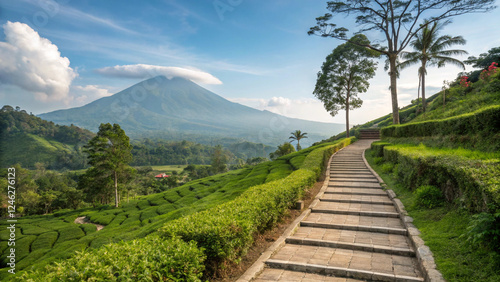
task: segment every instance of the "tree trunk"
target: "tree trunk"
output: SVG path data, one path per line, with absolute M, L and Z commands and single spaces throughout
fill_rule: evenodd
M 426 62 L 424 59 L 422 62 L 422 72 L 421 77 L 422 81 L 421 85 L 422 89 L 422 108 L 423 112 L 427 111 L 426 110 L 426 106 L 425 89 L 425 68 Z
M 389 54 L 390 70 L 389 74 L 390 76 L 390 85 L 392 104 L 393 120 L 393 124 L 398 124 L 400 123 L 399 116 L 398 99 L 397 94 L 397 71 L 396 64 L 397 54 L 391 54 L 393 53 Z
M 348 138 L 350 137 L 349 130 L 349 103 L 350 95 L 350 91 L 347 91 L 346 100 L 346 137 Z
M 118 207 L 118 188 L 117 177 L 117 173 L 118 172 L 114 171 L 114 178 L 115 194 L 115 207 Z

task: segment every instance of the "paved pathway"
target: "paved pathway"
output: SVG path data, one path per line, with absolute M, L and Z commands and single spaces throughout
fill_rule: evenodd
M 381 187 L 377 179 L 366 165 L 362 156 L 363 152 L 374 140 L 360 140 L 340 151 L 332 159 L 329 170 L 330 177 L 327 184 L 319 195 L 319 201 L 314 203 L 309 214 L 303 218 L 296 232 L 286 238 L 286 243 L 265 262 L 266 268 L 252 281 L 418 281 L 423 281 L 416 257 L 408 237 L 408 233 L 392 201 Z

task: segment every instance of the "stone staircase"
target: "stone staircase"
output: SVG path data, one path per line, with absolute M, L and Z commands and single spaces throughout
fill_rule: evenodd
M 360 132 L 360 139 L 380 139 L 380 130 L 375 128 L 373 129 L 361 129 Z
M 361 140 L 338 152 L 333 158 L 329 166 L 329 173 L 322 190 L 302 218 L 297 228 L 289 233 L 285 240 L 265 261 L 265 268 L 251 281 L 424 281 L 416 255 L 408 236 L 408 232 L 393 201 L 381 187 L 379 181 L 372 173 L 365 163 L 362 154 L 373 140 Z

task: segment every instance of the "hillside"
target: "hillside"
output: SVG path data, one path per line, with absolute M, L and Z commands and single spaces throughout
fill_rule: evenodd
M 240 138 L 250 141 L 275 146 L 287 140 L 291 132 L 298 129 L 308 133 L 308 138 L 303 141 L 305 146 L 341 131 L 344 125 L 308 121 L 297 119 L 288 118 L 266 111 L 261 111 L 229 101 L 211 92 L 188 80 L 180 78 L 167 79 L 163 76 L 159 76 L 141 82 L 111 96 L 102 98 L 82 107 L 56 111 L 39 115 L 44 119 L 60 124 L 74 124 L 92 131 L 96 131 L 100 123 L 118 123 L 132 139 L 136 138 L 151 137 L 167 140 L 177 139 L 206 143 L 209 139 L 225 137 Z
M 5 167 L 18 163 L 22 164 L 23 166 L 33 168 L 36 162 L 46 163 L 50 169 L 60 169 L 64 168 L 73 169 L 83 168 L 86 163 L 86 157 L 82 151 L 82 146 L 88 142 L 94 135 L 91 131 L 85 130 L 73 125 L 67 126 L 58 125 L 29 114 L 25 111 L 20 109 L 14 109 L 9 106 L 4 106 L 0 112 L 0 161 L 1 167 Z
M 447 281 L 498 281 L 500 277 L 500 245 L 499 240 L 500 226 L 500 71 L 493 72 L 475 82 L 465 83 L 459 78 L 446 89 L 432 96 L 426 113 L 422 113 L 418 104 L 410 105 L 404 108 L 405 124 L 384 126 L 387 116 L 377 119 L 360 127 L 381 126 L 382 141 L 373 143 L 366 155 L 369 162 L 381 176 L 390 189 L 394 190 L 407 209 L 415 225 L 422 233 L 422 237 L 435 256 L 437 267 Z
M 326 144 L 310 148 L 267 162 L 247 168 L 193 181 L 179 187 L 157 194 L 142 197 L 123 204 L 117 209 L 107 206 L 70 211 L 64 211 L 49 215 L 23 217 L 18 220 L 16 234 L 16 267 L 18 271 L 34 265 L 36 280 L 44 280 L 40 274 L 42 266 L 60 259 L 68 259 L 78 251 L 88 249 L 87 253 L 103 250 L 102 246 L 109 243 L 122 244 L 116 242 L 135 240 L 133 244 L 150 245 L 151 239 L 158 234 L 158 229 L 171 222 L 170 227 L 175 226 L 176 222 L 191 222 L 187 215 L 202 216 L 208 225 L 204 227 L 200 220 L 199 230 L 190 230 L 197 232 L 213 228 L 220 230 L 210 234 L 217 240 L 230 240 L 225 232 L 235 232 L 234 236 L 243 236 L 240 231 L 251 232 L 268 227 L 299 197 L 305 188 L 314 183 L 320 172 L 325 158 L 333 152 L 349 144 L 351 140 L 346 140 L 341 142 Z M 13 277 L 8 275 L 5 258 L 8 252 L 6 232 L 2 232 L 1 237 L 0 251 L 3 252 L 1 264 L 0 276 L 2 280 Z M 267 215 L 259 217 L 260 225 L 245 229 L 234 226 L 242 224 L 248 228 L 249 223 L 242 221 L 248 214 L 248 209 L 257 209 Z M 99 232 L 93 224 L 74 224 L 75 218 L 84 216 L 94 222 L 105 226 Z M 123 259 L 134 257 L 135 249 L 130 252 L 121 247 L 110 245 L 114 250 L 126 251 L 128 255 L 120 254 L 112 259 Z M 252 239 L 247 236 L 237 240 L 247 248 L 251 247 Z M 229 206 L 233 213 L 223 213 L 227 221 L 219 214 L 219 208 Z M 220 242 L 205 241 L 205 236 L 201 236 L 199 244 L 213 244 L 215 248 Z M 176 242 L 172 248 L 178 247 L 182 249 L 183 242 Z M 173 275 L 185 275 L 182 270 L 176 270 Z M 271 209 L 255 206 L 259 203 Z M 229 261 L 235 258 L 227 253 Z M 230 248 L 231 244 L 223 244 L 226 248 Z M 96 266 L 95 271 L 100 272 L 100 268 Z M 5 229 L 5 221 L 0 226 Z M 214 263 L 207 260 L 206 265 Z M 25 279 L 17 276 L 18 281 Z M 240 219 L 232 219 L 227 217 L 237 217 Z M 235 207 L 246 210 L 238 211 Z M 166 239 L 161 241 L 171 242 Z M 221 226 L 227 224 L 231 226 Z

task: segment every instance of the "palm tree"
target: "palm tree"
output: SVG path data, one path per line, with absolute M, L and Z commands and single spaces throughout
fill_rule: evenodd
M 439 68 L 449 63 L 459 66 L 465 69 L 465 66 L 463 62 L 450 56 L 457 55 L 469 54 L 465 51 L 456 49 L 449 50 L 448 47 L 459 44 L 464 45 L 467 41 L 461 36 L 457 36 L 453 37 L 449 35 L 439 36 L 439 30 L 445 25 L 449 23 L 449 21 L 446 22 L 442 23 L 434 22 L 431 27 L 428 22 L 424 23 L 425 27 L 416 35 L 415 39 L 410 44 L 415 51 L 413 52 L 402 52 L 401 56 L 405 61 L 399 64 L 399 68 L 402 69 L 420 62 L 421 65 L 418 71 L 419 75 L 419 83 L 422 89 L 422 99 L 423 111 L 425 112 L 426 103 L 425 98 L 425 76 L 427 73 L 426 66 L 436 66 Z
M 300 140 L 304 138 L 308 138 L 308 137 L 304 135 L 307 135 L 307 133 L 302 133 L 301 130 L 296 130 L 295 132 L 291 132 L 291 135 L 293 135 L 288 138 L 293 140 L 291 141 L 290 142 L 290 143 L 296 140 L 297 142 L 297 151 L 301 150 L 300 141 Z

